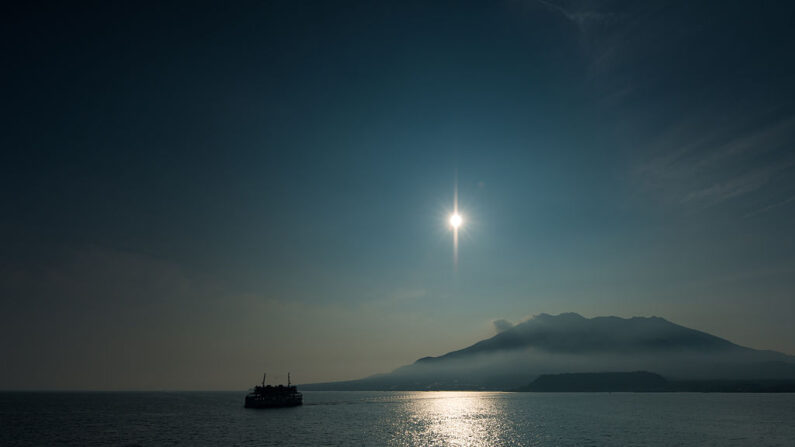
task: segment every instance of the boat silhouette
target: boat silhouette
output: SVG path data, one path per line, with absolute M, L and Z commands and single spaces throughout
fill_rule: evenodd
M 252 392 L 246 395 L 244 408 L 271 408 L 290 407 L 302 405 L 302 393 L 298 392 L 296 386 L 290 384 L 290 375 L 288 372 L 288 386 L 280 385 L 273 386 L 265 384 L 266 374 L 263 375 L 262 385 L 255 386 Z

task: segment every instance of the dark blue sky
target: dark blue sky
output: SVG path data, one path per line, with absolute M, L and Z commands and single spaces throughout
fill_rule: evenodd
M 31 3 L 9 9 L 3 20 L 2 173 L 0 353 L 15 366 L 0 373 L 0 388 L 233 388 L 246 386 L 261 369 L 297 371 L 304 381 L 351 378 L 391 369 L 425 355 L 437 355 L 490 335 L 492 319 L 518 320 L 542 312 L 576 311 L 586 315 L 657 315 L 754 347 L 795 353 L 795 63 L 795 8 L 787 2 L 510 1 L 498 2 L 81 3 Z M 457 269 L 452 264 L 452 238 L 446 224 L 457 175 L 463 225 Z

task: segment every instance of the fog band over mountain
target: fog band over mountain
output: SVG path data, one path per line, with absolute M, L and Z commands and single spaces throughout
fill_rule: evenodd
M 310 389 L 488 389 L 501 390 L 520 387 L 542 374 L 598 372 L 605 371 L 652 371 L 673 380 L 752 380 L 795 379 L 795 358 L 781 353 L 751 349 L 703 332 L 678 325 L 658 317 L 637 317 L 631 318 L 605 317 L 585 318 L 575 313 L 555 315 L 541 314 L 511 327 L 505 319 L 493 322 L 499 334 L 465 348 L 436 357 L 425 357 L 391 372 L 353 381 L 309 385 Z

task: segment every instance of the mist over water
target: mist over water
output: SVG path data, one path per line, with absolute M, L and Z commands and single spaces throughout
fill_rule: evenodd
M 677 325 L 661 318 L 636 318 L 598 317 L 588 319 L 574 313 L 555 315 L 542 314 L 516 325 L 503 324 L 497 335 L 464 348 L 436 357 L 425 357 L 388 373 L 346 382 L 307 385 L 304 389 L 348 391 L 382 390 L 476 390 L 509 391 L 526 385 L 541 374 L 635 371 L 650 371 L 674 380 L 795 380 L 795 358 L 781 353 L 751 349 L 703 332 Z
M 397 392 L 305 392 L 305 406 L 290 409 L 244 410 L 242 392 L 116 393 L 0 393 L 0 444 L 6 446 L 57 445 L 103 446 L 108 445 L 287 445 L 304 446 L 327 445 L 375 445 L 405 446 L 480 445 L 555 446 L 565 445 L 640 446 L 706 445 L 725 446 L 786 446 L 795 438 L 795 394 L 587 393 Z

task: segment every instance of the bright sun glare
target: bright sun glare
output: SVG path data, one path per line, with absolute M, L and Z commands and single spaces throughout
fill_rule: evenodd
M 456 213 L 450 216 L 449 222 L 452 227 L 456 229 L 461 226 L 462 222 L 463 222 L 462 217 L 458 214 Z

